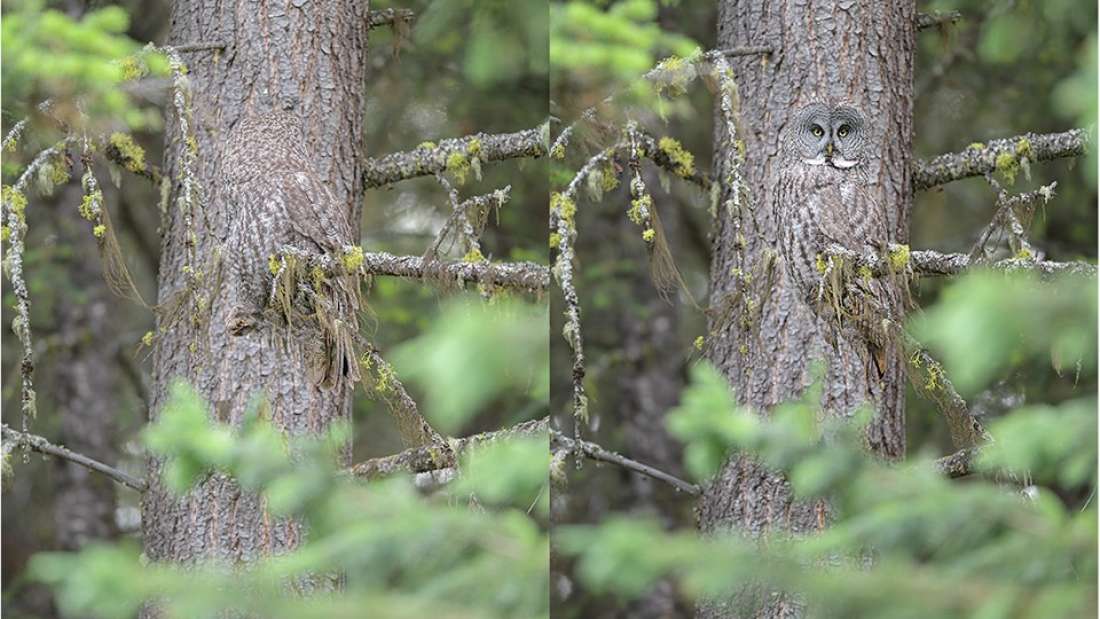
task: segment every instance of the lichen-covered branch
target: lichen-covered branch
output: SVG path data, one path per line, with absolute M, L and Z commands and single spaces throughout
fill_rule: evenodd
M 40 453 L 64 459 L 104 475 L 119 483 L 131 488 L 139 492 L 144 492 L 146 488 L 145 482 L 130 475 L 116 468 L 100 462 L 61 446 L 52 444 L 44 437 L 14 430 L 4 423 L 0 428 L 4 441 L 17 446 L 21 446 Z M 4 454 L 8 453 L 9 449 L 4 449 Z
M 951 276 L 960 274 L 969 269 L 981 267 L 1003 272 L 1032 272 L 1044 277 L 1063 275 L 1088 276 L 1096 276 L 1098 270 L 1097 265 L 1083 262 L 1059 262 L 1017 258 L 1012 258 L 989 262 L 980 262 L 963 253 L 944 253 L 931 250 L 917 250 L 909 252 L 907 246 L 893 245 L 890 250 L 896 255 L 901 251 L 907 253 L 907 268 L 914 274 L 926 276 Z M 890 256 L 862 255 L 837 245 L 832 245 L 825 252 L 827 256 L 836 256 L 854 263 L 857 269 L 865 267 L 875 276 L 885 276 L 897 271 L 890 265 Z
M 36 393 L 33 386 L 34 362 L 29 310 L 30 306 L 29 292 L 23 271 L 24 243 L 27 229 L 26 216 L 27 199 L 25 193 L 31 178 L 42 170 L 52 159 L 62 156 L 71 143 L 72 138 L 67 138 L 57 144 L 42 151 L 36 156 L 12 186 L 4 186 L 0 196 L 0 218 L 3 222 L 2 235 L 7 244 L 6 269 L 16 300 L 16 316 L 11 326 L 23 346 L 20 364 L 21 390 L 22 428 L 24 432 L 28 429 L 28 420 L 36 415 Z
M 367 159 L 362 182 L 367 189 L 379 187 L 404 180 L 468 167 L 470 158 L 475 157 L 483 162 L 528 157 L 536 158 L 546 155 L 547 149 L 545 125 L 517 132 L 505 134 L 478 134 L 461 138 L 443 140 L 438 144 L 426 143 L 411 151 L 394 153 L 375 159 Z
M 17 122 L 3 139 L 2 143 L 0 143 L 0 151 L 7 152 L 14 150 L 20 137 L 30 120 L 29 116 Z M 47 113 L 53 103 L 51 99 L 47 99 L 38 104 L 37 109 L 42 113 Z
M 418 407 L 396 375 L 392 367 L 377 351 L 372 348 L 365 353 L 361 364 L 364 370 L 370 371 L 375 380 L 369 388 L 384 399 L 389 407 L 403 439 L 410 448 L 427 446 L 435 448 L 435 457 L 446 466 L 452 465 L 455 457 L 446 446 L 442 437 L 419 412 Z
M 636 139 L 645 157 L 652 161 L 655 165 L 676 176 L 697 186 L 704 191 L 710 192 L 712 180 L 709 175 L 694 168 L 689 175 L 684 175 L 682 166 L 671 158 L 668 152 L 660 148 L 658 140 L 639 128 L 636 132 Z
M 407 24 L 414 19 L 415 14 L 412 10 L 389 8 L 391 9 L 370 10 L 367 21 L 367 25 L 369 29 L 385 26 L 391 26 L 399 22 Z
M 401 277 L 415 279 L 446 280 L 523 290 L 541 294 L 550 286 L 550 272 L 547 267 L 528 262 L 510 263 L 499 263 L 487 261 L 473 262 L 449 262 L 414 256 L 399 256 L 383 252 L 364 253 L 362 270 L 365 274 Z
M 552 444 L 557 444 L 563 449 L 581 454 L 593 460 L 610 463 L 650 477 L 669 484 L 678 490 L 693 496 L 698 496 L 702 492 L 699 486 L 683 480 L 649 465 L 641 463 L 606 449 L 595 443 L 583 440 L 572 439 L 551 428 L 550 433 Z
M 912 181 L 914 190 L 922 190 L 965 178 L 984 175 L 995 171 L 1018 170 L 1023 159 L 1033 162 L 1085 155 L 1088 144 L 1088 135 L 1084 129 L 1073 129 L 1062 133 L 1038 134 L 1030 133 L 1014 137 L 992 140 L 988 144 L 974 143 L 964 151 L 940 155 L 929 161 L 919 161 L 915 164 Z
M 540 419 L 524 422 L 512 427 L 497 431 L 483 433 L 464 438 L 450 440 L 451 459 L 440 458 L 438 446 L 431 445 L 407 449 L 397 454 L 368 460 L 354 465 L 348 470 L 348 474 L 359 479 L 376 479 L 402 473 L 417 473 L 438 470 L 455 466 L 454 456 L 463 454 L 478 446 L 519 437 L 535 436 L 546 431 L 548 427 L 548 418 L 544 417 Z
M 918 13 L 916 23 L 918 30 L 923 30 L 958 21 L 962 18 L 962 14 L 957 11 L 944 11 L 942 12 Z

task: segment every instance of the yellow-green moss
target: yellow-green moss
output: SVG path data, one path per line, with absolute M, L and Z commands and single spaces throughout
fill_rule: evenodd
M 154 331 L 148 331 L 142 336 L 141 340 L 142 344 L 147 347 L 152 345 L 154 338 Z
M 703 336 L 698 336 L 694 341 L 693 345 L 696 350 L 702 350 L 705 344 L 705 340 Z
M 619 186 L 619 178 L 613 165 L 609 162 L 602 167 L 600 178 L 601 184 L 601 188 L 605 193 L 613 190 Z
M 110 136 L 109 141 L 110 145 L 116 149 L 122 158 L 122 164 L 127 170 L 137 173 L 143 171 L 145 167 L 145 151 L 135 143 L 130 135 L 119 132 L 115 132 Z
M 70 176 L 69 169 L 62 157 L 58 156 L 51 159 L 45 169 L 46 178 L 54 186 L 62 185 L 68 181 Z
M 9 204 L 12 211 L 21 222 L 24 219 L 27 200 L 24 194 L 13 187 L 9 185 L 4 185 L 0 191 L 0 200 Z
M 0 226 L 0 241 L 7 242 L 11 235 L 11 229 L 6 225 L 2 225 L 4 226 Z
M 549 237 L 549 244 L 550 248 L 555 249 L 559 247 L 561 239 L 560 234 L 556 232 L 552 232 Z
M 566 222 L 572 228 L 576 210 L 576 204 L 570 199 L 561 193 L 555 192 L 551 194 L 550 206 L 552 211 L 556 211 L 561 219 Z
M 736 139 L 734 143 L 734 147 L 737 154 L 739 158 L 744 159 L 746 152 L 746 145 L 744 141 L 740 139 Z
M 1015 253 L 1015 258 L 1024 260 L 1031 259 L 1033 256 L 1032 252 L 1026 247 L 1022 247 Z
M 102 224 L 94 226 L 92 231 L 94 236 L 97 238 L 103 238 L 106 232 L 106 226 Z
M 642 232 L 642 237 L 645 242 L 650 243 L 655 239 L 655 230 L 651 229 L 647 229 Z
M 863 281 L 868 282 L 872 279 L 873 275 L 871 270 L 868 266 L 864 265 L 859 267 L 858 271 L 858 275 Z
M 362 246 L 355 246 L 345 251 L 342 257 L 342 262 L 345 269 L 350 272 L 356 271 L 364 264 L 365 256 Z
M 469 156 L 474 157 L 478 155 L 481 152 L 482 146 L 480 139 L 476 138 L 472 138 L 468 143 L 466 150 Z
M 557 160 L 563 160 L 565 157 L 565 148 L 562 144 L 558 143 L 553 145 L 550 151 L 550 158 Z
M 147 74 L 148 70 L 144 62 L 135 55 L 131 55 L 123 58 L 119 61 L 122 81 L 130 81 L 142 78 Z
M 452 173 L 459 185 L 464 184 L 470 171 L 471 166 L 467 156 L 460 152 L 453 152 L 448 157 L 446 161 L 446 170 Z
M 744 355 L 748 354 L 748 346 L 745 344 L 741 344 L 738 349 L 740 354 Z
M 475 263 L 482 262 L 486 260 L 478 247 L 471 248 L 464 256 L 462 261 L 470 263 Z
M 310 276 L 313 284 L 314 290 L 319 290 L 325 279 L 325 275 L 324 271 L 320 266 L 314 265 L 310 271 Z
M 268 259 L 268 263 L 269 271 L 274 275 L 278 274 L 281 266 L 280 260 L 274 255 L 269 255 Z
M 995 164 L 996 170 L 1001 173 L 1005 181 L 1009 184 L 1014 184 L 1017 174 L 1020 168 L 1019 162 L 1013 153 L 1005 152 L 1000 154 L 996 157 Z
M 1032 154 L 1032 147 L 1030 142 L 1026 137 L 1022 137 L 1017 142 L 1015 146 L 1015 151 L 1018 158 L 1030 158 Z
M 437 147 L 436 143 L 430 141 L 426 141 L 421 143 L 417 146 L 417 149 L 421 149 L 432 150 Z
M 631 206 L 628 210 L 627 214 L 630 221 L 637 225 L 642 225 L 647 216 L 652 206 L 652 198 L 649 194 L 644 194 L 638 198 L 631 201 Z
M 825 258 L 822 254 L 817 254 L 815 257 L 815 266 L 816 270 L 820 273 L 824 273 L 826 271 L 827 265 Z
M 927 368 L 927 379 L 924 385 L 925 389 L 929 391 L 933 391 L 942 386 L 943 370 L 938 364 L 930 364 Z
M 908 266 L 910 259 L 910 250 L 909 245 L 896 245 L 891 247 L 888 252 L 888 258 L 891 266 L 894 271 L 903 271 Z
M 658 145 L 660 149 L 672 162 L 676 166 L 675 173 L 686 178 L 692 176 L 695 172 L 693 155 L 683 148 L 680 142 L 670 137 L 666 136 L 659 139 Z
M 97 191 L 91 194 L 85 194 L 82 198 L 81 204 L 78 208 L 79 214 L 85 219 L 89 221 L 94 221 L 97 217 L 95 210 L 95 204 L 101 203 L 102 197 L 101 191 Z
M 974 142 L 970 144 L 966 147 L 970 150 L 980 151 L 985 149 L 985 144 L 978 142 Z

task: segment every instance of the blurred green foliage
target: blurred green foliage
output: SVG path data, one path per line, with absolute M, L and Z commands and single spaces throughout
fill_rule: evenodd
M 804 500 L 827 498 L 834 520 L 817 535 L 799 538 L 776 532 L 755 540 L 732 533 L 701 537 L 689 532 L 667 532 L 654 522 L 614 518 L 596 526 L 573 526 L 554 533 L 554 548 L 578 558 L 577 573 L 587 586 L 628 599 L 640 596 L 661 577 L 673 577 L 690 596 L 724 598 L 753 584 L 796 593 L 810 606 L 810 616 L 858 618 L 961 618 L 1082 617 L 1096 614 L 1097 542 L 1095 490 L 1097 481 L 1096 400 L 1094 389 L 1083 389 L 1059 404 L 1033 403 L 990 424 L 994 442 L 984 447 L 976 465 L 978 476 L 962 482 L 944 478 L 925 454 L 901 465 L 876 460 L 863 449 L 860 428 L 870 415 L 866 410 L 855 420 L 828 420 L 818 425 L 817 393 L 779 407 L 768 419 L 735 405 L 729 386 L 716 370 L 702 362 L 693 369 L 691 383 L 668 420 L 670 430 L 686 444 L 687 469 L 698 479 L 705 481 L 730 454 L 751 455 L 773 469 L 786 470 L 795 495 Z M 979 366 L 973 376 L 987 378 L 1001 368 L 999 355 L 975 354 L 976 339 L 958 336 L 959 323 L 950 314 L 1000 306 L 1002 315 L 1030 309 L 1034 315 L 1009 318 L 1030 328 L 1058 316 L 1060 330 L 1078 334 L 1081 373 L 1096 375 L 1096 287 L 1077 280 L 1049 284 L 1001 274 L 977 274 L 954 283 L 922 325 L 922 332 L 941 347 L 948 358 Z M 979 328 L 980 347 L 1019 351 L 1019 357 L 1048 363 L 1052 334 L 992 322 L 994 328 Z
M 341 475 L 335 465 L 349 429 L 337 426 L 322 438 L 285 437 L 267 421 L 264 401 L 256 399 L 239 431 L 211 421 L 207 406 L 187 384 L 177 383 L 158 419 L 143 432 L 146 448 L 167 461 L 163 479 L 172 492 L 187 493 L 199 479 L 214 474 L 232 477 L 246 490 L 262 494 L 273 514 L 304 519 L 310 534 L 296 551 L 244 566 L 209 563 L 197 569 L 151 564 L 128 544 L 92 546 L 78 553 L 39 553 L 28 566 L 32 577 L 56 587 L 62 612 L 106 619 L 131 617 L 144 601 L 154 598 L 174 616 L 214 616 L 226 610 L 268 617 L 360 617 L 364 611 L 387 617 L 548 617 L 548 538 L 544 524 L 549 508 L 546 436 L 499 441 L 463 455 L 460 478 L 432 494 L 422 496 L 404 476 L 365 484 Z M 468 351 L 509 348 L 529 362 L 546 334 L 544 310 L 503 303 L 496 306 L 460 305 L 444 313 L 457 322 L 468 321 L 453 333 L 430 333 L 410 345 L 412 350 L 435 338 L 447 339 L 428 356 L 405 355 L 403 367 L 420 378 L 460 376 L 469 381 L 486 372 L 505 372 L 468 357 Z M 520 383 L 513 377 L 476 382 L 485 397 L 496 397 L 519 386 L 545 381 L 545 367 L 529 366 Z M 299 597 L 287 584 L 336 579 L 338 574 L 346 585 L 338 592 Z M 465 397 L 448 404 L 447 419 L 460 424 L 478 413 L 479 400 Z M 518 334 L 523 330 L 535 333 L 524 340 Z
M 35 105 L 48 98 L 54 101 L 54 114 L 70 124 L 81 126 L 80 115 L 76 113 L 76 104 L 80 105 L 97 126 L 116 125 L 120 121 L 128 129 L 159 128 L 162 118 L 157 110 L 139 107 L 121 87 L 123 82 L 150 73 L 165 75 L 167 66 L 162 58 L 138 58 L 141 44 L 126 36 L 130 23 L 128 12 L 119 6 L 107 6 L 90 11 L 80 19 L 75 19 L 57 10 L 44 8 L 43 0 L 16 0 L 4 3 L 2 35 L 4 110 L 11 123 L 31 112 Z

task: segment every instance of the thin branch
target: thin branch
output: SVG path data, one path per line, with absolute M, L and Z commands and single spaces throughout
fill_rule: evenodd
M 1013 137 L 993 140 L 986 144 L 976 144 L 960 152 L 940 155 L 929 161 L 917 161 L 914 167 L 912 184 L 915 191 L 923 190 L 965 178 L 992 173 L 998 169 L 998 158 L 1002 158 L 1002 165 L 1018 166 L 1020 158 L 1026 157 L 1031 162 L 1085 155 L 1088 144 L 1088 135 L 1084 129 L 1073 129 L 1062 133 L 1042 134 L 1030 133 Z
M 433 260 L 414 256 L 398 256 L 382 252 L 364 253 L 363 271 L 369 275 L 381 275 L 420 279 L 432 279 L 456 281 L 519 289 L 541 294 L 550 286 L 550 275 L 548 267 L 527 262 L 512 263 L 478 262 L 450 262 Z
M 1098 271 L 1097 265 L 1083 262 L 1061 262 L 1034 260 L 1021 258 L 1011 258 L 989 263 L 975 261 L 969 255 L 960 253 L 943 253 L 931 250 L 914 250 L 909 255 L 908 267 L 915 274 L 925 276 L 951 276 L 958 275 L 969 269 L 981 267 L 1003 272 L 1034 272 L 1043 277 L 1066 275 L 1095 276 Z M 832 245 L 824 252 L 828 256 L 838 256 L 853 263 L 857 267 L 867 267 L 874 276 L 887 276 L 893 272 L 887 258 L 872 254 L 862 255 L 837 245 Z M 891 245 L 892 249 L 903 247 L 898 245 Z
M 389 408 L 403 440 L 411 448 L 430 448 L 433 460 L 439 463 L 441 469 L 454 464 L 454 455 L 442 437 L 419 412 L 417 405 L 398 378 L 392 367 L 373 347 L 365 353 L 366 359 L 378 378 L 372 391 L 381 395 Z
M 354 465 L 347 471 L 349 475 L 362 479 L 376 479 L 404 472 L 417 473 L 447 469 L 454 466 L 453 456 L 448 462 L 440 458 L 439 447 L 435 445 L 429 445 L 407 449 L 397 454 L 368 460 Z M 451 440 L 450 445 L 454 455 L 460 455 L 480 445 L 523 436 L 533 436 L 546 431 L 548 427 L 548 418 L 545 417 L 537 420 L 527 421 L 507 429 L 479 434 L 464 438 Z
M 592 460 L 610 463 L 670 484 L 679 491 L 695 496 L 701 494 L 701 489 L 698 485 L 690 483 L 651 466 L 636 461 L 606 449 L 594 443 L 583 440 L 575 440 L 565 436 L 556 430 L 550 429 L 551 441 L 560 445 L 567 450 L 581 453 Z
M 659 148 L 657 140 L 645 131 L 640 129 L 634 133 L 638 142 L 644 151 L 645 157 L 649 159 L 657 166 L 675 176 L 696 185 L 704 191 L 710 192 L 712 180 L 708 174 L 696 170 L 689 176 L 684 176 L 679 173 L 680 165 L 673 161 L 665 151 Z
M 372 29 L 384 26 L 392 26 L 397 22 L 409 23 L 415 18 L 415 14 L 412 10 L 406 9 L 392 9 L 370 10 L 367 21 L 368 29 Z
M 438 145 L 425 145 L 414 150 L 389 154 L 377 159 L 368 159 L 362 179 L 366 189 L 375 188 L 416 177 L 431 175 L 447 171 L 454 155 L 461 155 L 468 162 L 468 157 L 477 157 L 481 162 L 527 157 L 537 158 L 547 154 L 544 125 L 510 134 L 479 134 L 441 141 Z
M 472 237 L 475 242 L 471 248 L 468 240 L 466 244 L 467 254 L 472 248 L 477 247 L 480 256 L 480 246 L 477 242 L 481 232 L 474 229 L 470 215 L 471 210 L 476 213 L 484 209 L 494 207 L 502 207 L 510 198 L 511 185 L 508 185 L 491 193 L 473 197 L 458 204 L 456 195 L 447 181 L 440 175 L 436 175 L 438 180 L 448 192 L 452 206 L 452 214 L 441 228 L 425 255 L 428 258 L 438 258 L 440 249 L 444 241 L 454 227 L 459 223 L 463 224 L 460 234 L 464 240 Z
M 125 156 L 109 139 L 101 138 L 98 145 L 106 158 L 113 163 L 117 164 L 121 168 L 147 179 L 155 185 L 159 186 L 163 177 L 160 168 L 152 163 L 142 162 L 142 168 L 135 170 L 135 161 Z
M 918 13 L 916 23 L 918 30 L 923 30 L 944 25 L 944 24 L 953 23 L 962 19 L 962 14 L 957 11 L 946 11 L 944 12 Z
M 75 463 L 91 470 L 105 475 L 115 481 L 139 492 L 145 492 L 147 483 L 120 470 L 68 449 L 51 443 L 43 437 L 15 430 L 4 424 L 0 427 L 4 439 L 20 446 L 24 446 L 36 452 L 61 458 Z

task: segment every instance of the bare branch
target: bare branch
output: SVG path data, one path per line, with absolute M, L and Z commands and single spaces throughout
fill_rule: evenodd
M 144 492 L 147 486 L 145 482 L 130 475 L 120 470 L 63 447 L 50 443 L 45 437 L 17 431 L 4 424 L 0 429 L 5 440 L 43 454 L 58 457 L 105 475 L 115 481 L 139 492 Z
M 441 141 L 438 145 L 424 145 L 412 151 L 393 153 L 377 159 L 368 159 L 362 179 L 367 189 L 379 187 L 411 178 L 436 174 L 447 170 L 453 155 L 460 155 L 465 158 L 476 157 L 482 162 L 527 157 L 537 158 L 547 154 L 544 126 L 507 134 L 479 134 Z
M 414 473 L 441 470 L 454 466 L 454 456 L 462 454 L 477 446 L 517 437 L 532 436 L 547 431 L 549 419 L 545 417 L 537 420 L 527 421 L 507 429 L 479 434 L 464 438 L 451 440 L 450 445 L 453 453 L 450 459 L 440 458 L 440 447 L 433 445 L 412 448 L 393 455 L 371 459 L 354 465 L 347 471 L 349 475 L 362 479 L 376 479 L 404 472 Z
M 962 14 L 957 11 L 946 11 L 944 12 L 918 13 L 916 23 L 918 30 L 923 30 L 962 20 Z
M 975 144 L 961 152 L 940 155 L 929 161 L 919 161 L 915 164 L 912 183 L 915 192 L 965 178 L 987 174 L 998 170 L 998 158 L 1002 158 L 1002 165 L 1019 165 L 1019 159 L 1025 157 L 1032 162 L 1085 155 L 1088 143 L 1088 135 L 1084 129 L 1073 129 L 1065 132 L 1049 134 L 1036 134 L 1030 133 L 1013 137 L 993 140 L 986 144 Z
M 694 496 L 701 494 L 701 489 L 698 485 L 687 482 L 670 474 L 603 448 L 597 444 L 583 440 L 576 440 L 565 436 L 556 430 L 550 429 L 551 441 L 570 451 L 579 452 L 593 460 L 611 463 L 669 484 L 678 490 Z
M 417 279 L 433 279 L 457 281 L 520 289 L 542 294 L 550 285 L 550 276 L 548 267 L 527 262 L 514 263 L 474 262 L 451 262 L 439 261 L 413 256 L 398 256 L 382 252 L 364 253 L 363 269 L 366 274 L 402 277 Z
M 395 421 L 402 438 L 410 448 L 430 448 L 434 459 L 444 468 L 454 464 L 454 455 L 447 446 L 443 438 L 420 413 L 416 404 L 396 375 L 396 373 L 386 360 L 372 347 L 365 353 L 366 361 L 378 377 L 373 391 L 383 397 Z
M 415 14 L 412 10 L 406 9 L 391 9 L 373 10 L 370 11 L 367 21 L 368 29 L 372 29 L 384 26 L 391 26 L 398 22 L 410 23 L 415 18 Z

